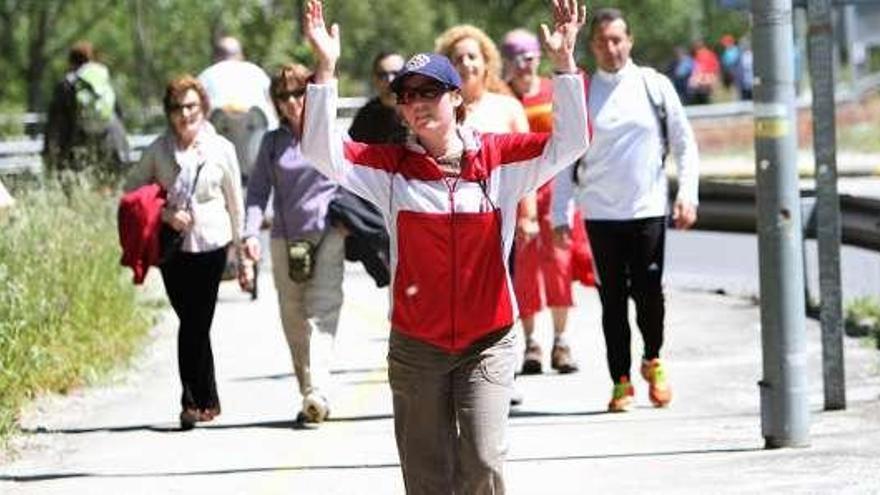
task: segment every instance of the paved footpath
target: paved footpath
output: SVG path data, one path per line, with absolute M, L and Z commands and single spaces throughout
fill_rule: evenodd
M 349 265 L 335 376 L 340 384 L 333 403 L 333 419 L 318 429 L 291 428 L 298 402 L 269 277 L 262 277 L 262 298 L 251 303 L 231 284 L 224 284 L 213 333 L 223 414 L 217 421 L 188 432 L 177 431 L 178 396 L 173 315 L 164 317 L 132 369 L 103 386 L 75 392 L 71 397 L 40 399 L 24 416 L 18 456 L 0 464 L 0 493 L 9 494 L 398 494 L 403 492 L 394 442 L 385 361 L 387 299 L 361 270 Z M 610 388 L 605 369 L 596 292 L 578 288 L 579 307 L 571 321 L 571 339 L 583 371 L 566 377 L 551 373 L 517 379 L 526 401 L 511 414 L 507 479 L 510 494 L 659 493 L 880 493 L 880 353 L 855 339 L 845 339 L 849 408 L 840 412 L 822 412 L 821 371 L 818 325 L 808 320 L 810 402 L 812 414 L 811 447 L 765 451 L 761 435 L 757 381 L 761 378 L 759 310 L 750 300 L 671 289 L 668 296 L 667 363 L 676 398 L 667 410 L 650 409 L 644 383 L 637 378 L 637 407 L 631 413 L 612 415 L 604 412 Z M 549 347 L 549 317 L 541 315 L 539 335 Z

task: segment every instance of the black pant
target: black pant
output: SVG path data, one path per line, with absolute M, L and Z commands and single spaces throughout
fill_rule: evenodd
M 226 262 L 226 248 L 202 253 L 177 253 L 161 267 L 162 278 L 171 304 L 180 321 L 178 336 L 178 363 L 182 389 L 181 404 L 183 408 L 211 409 L 220 407 L 216 386 L 213 356 L 210 338 L 210 331 L 216 304 L 219 286 Z
M 628 316 L 628 298 L 632 297 L 636 306 L 636 320 L 645 345 L 643 359 L 657 358 L 663 343 L 665 310 L 662 283 L 665 237 L 665 216 L 625 221 L 587 221 L 586 225 L 597 271 L 597 282 L 602 308 L 602 321 L 609 371 L 613 381 L 618 382 L 624 377 L 629 378 L 631 365 L 630 345 L 631 333 Z

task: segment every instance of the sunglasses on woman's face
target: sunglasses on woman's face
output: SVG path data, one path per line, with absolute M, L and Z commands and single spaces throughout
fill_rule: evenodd
M 175 103 L 169 106 L 169 113 L 173 114 L 182 113 L 184 109 L 191 112 L 200 107 L 200 103 L 194 102 L 190 102 L 186 103 Z
M 297 99 L 303 97 L 306 91 L 305 87 L 294 90 L 288 91 L 282 91 L 275 94 L 275 98 L 280 101 L 287 101 L 292 97 Z
M 400 70 L 378 70 L 374 72 L 374 76 L 381 81 L 385 81 L 390 82 L 394 80 L 400 72 Z
M 417 101 L 434 101 L 450 90 L 447 86 L 430 84 L 416 87 L 403 87 L 396 94 L 398 104 L 405 105 Z

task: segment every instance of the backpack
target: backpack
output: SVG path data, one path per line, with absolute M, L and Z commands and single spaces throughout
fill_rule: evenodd
M 668 115 L 665 98 L 661 89 L 657 86 L 660 75 L 655 69 L 648 67 L 640 67 L 642 81 L 654 114 L 658 122 L 658 126 L 660 133 L 660 139 L 662 148 L 661 157 L 661 166 L 665 168 L 665 162 L 669 151 L 668 124 Z M 572 169 L 572 178 L 575 185 L 579 184 L 579 171 L 584 165 L 582 158 L 577 161 Z M 587 94 L 587 106 L 589 102 L 589 79 L 585 77 L 585 91 Z M 590 126 L 590 132 L 592 135 L 592 126 Z
M 109 126 L 113 118 L 116 101 L 116 96 L 111 84 L 109 72 L 105 65 L 94 62 L 90 62 L 83 65 L 75 72 L 72 83 L 76 105 L 76 121 L 79 128 L 89 135 L 103 134 Z

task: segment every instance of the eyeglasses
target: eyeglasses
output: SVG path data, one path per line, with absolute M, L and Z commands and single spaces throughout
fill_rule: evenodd
M 400 70 L 378 70 L 374 72 L 374 75 L 377 79 L 387 81 L 389 82 L 393 80 L 400 74 Z
M 174 103 L 169 106 L 169 113 L 173 114 L 177 113 L 181 113 L 185 109 L 189 111 L 193 111 L 201 106 L 200 103 L 194 102 L 188 103 Z
M 399 92 L 396 93 L 398 104 L 405 105 L 413 102 L 417 100 L 426 101 L 433 101 L 452 89 L 448 87 L 440 85 L 425 85 L 418 87 L 407 87 L 401 88 Z
M 274 95 L 275 99 L 282 101 L 286 101 L 292 97 L 297 99 L 303 97 L 306 91 L 305 87 L 290 91 L 280 91 Z

